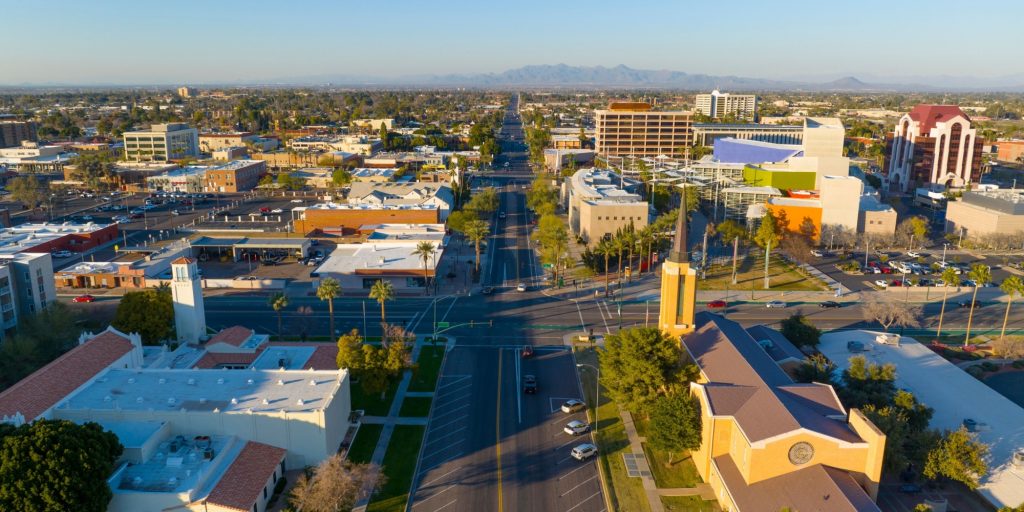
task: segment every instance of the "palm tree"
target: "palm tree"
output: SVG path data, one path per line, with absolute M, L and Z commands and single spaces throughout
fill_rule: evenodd
M 478 273 L 480 269 L 480 245 L 490 234 L 489 227 L 485 221 L 479 220 L 472 220 L 465 226 L 464 234 L 470 241 L 474 243 L 475 251 L 475 269 Z
M 289 306 L 289 302 L 287 297 L 284 293 L 278 292 L 270 296 L 268 300 L 268 304 L 276 313 L 278 317 L 278 336 L 280 340 L 283 331 L 282 322 L 282 311 Z
M 626 230 L 622 233 L 622 239 L 625 246 L 628 251 L 627 265 L 630 269 L 629 281 L 631 282 L 633 274 L 632 269 L 632 265 L 637 239 L 637 234 L 634 226 L 631 222 Z
M 329 318 L 330 332 L 329 336 L 333 337 L 335 335 L 334 320 L 333 299 L 337 297 L 341 290 L 339 281 L 331 277 L 327 277 L 321 280 L 316 292 L 317 297 L 322 301 L 327 301 L 329 309 Z
M 419 256 L 423 263 L 425 294 L 429 294 L 428 277 L 428 270 L 427 266 L 430 259 L 435 253 L 436 251 L 433 243 L 428 241 L 420 241 L 416 247 L 416 248 L 411 254 Z M 436 268 L 435 270 L 435 281 L 436 279 Z
M 651 226 L 646 226 L 638 232 L 637 236 L 639 247 L 639 254 L 641 261 L 638 266 L 638 270 L 642 275 L 643 269 L 643 262 L 645 261 L 650 265 L 650 259 L 651 247 L 654 236 Z
M 617 255 L 617 278 L 619 283 L 618 286 L 621 291 L 621 286 L 623 267 L 622 256 L 623 252 L 626 248 L 626 242 L 623 231 L 619 230 L 616 235 L 612 240 L 613 246 Z
M 948 292 L 951 284 L 955 282 L 959 284 L 959 278 L 956 269 L 950 267 L 946 267 L 941 274 L 941 278 L 944 284 L 944 290 L 942 304 L 940 311 L 939 323 L 936 336 L 937 340 L 941 335 L 942 327 Z
M 1024 281 L 1015 276 L 1010 276 L 1000 285 L 1000 289 L 1007 295 L 1007 304 L 1001 331 L 1001 338 L 1004 338 L 1010 309 L 1014 295 L 1024 293 Z
M 974 289 L 970 306 L 967 326 L 965 334 L 964 345 L 966 347 L 970 338 L 970 334 L 977 294 L 978 290 L 982 285 L 991 281 L 991 270 L 987 265 L 981 264 L 973 264 L 967 276 L 974 282 Z
M 608 295 L 610 286 L 609 279 L 609 264 L 610 256 L 615 250 L 613 244 L 607 239 L 602 239 L 595 248 L 595 252 L 604 256 L 605 268 L 605 295 Z
M 375 282 L 370 291 L 370 297 L 378 301 L 380 305 L 382 318 L 381 323 L 383 329 L 386 324 L 385 303 L 390 300 L 394 299 L 395 294 L 393 285 L 388 281 L 382 279 Z

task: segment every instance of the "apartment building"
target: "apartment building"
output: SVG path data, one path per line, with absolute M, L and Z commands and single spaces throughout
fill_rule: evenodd
M 166 123 L 152 125 L 150 130 L 125 132 L 123 136 L 125 147 L 125 155 L 127 160 L 144 161 L 164 161 L 199 156 L 198 131 L 184 123 Z
M 51 254 L 44 252 L 30 253 L 0 254 L 0 343 L 10 334 L 21 319 L 34 314 L 44 309 L 57 298 L 53 270 Z
M 262 176 L 266 174 L 267 170 L 266 162 L 261 160 L 235 160 L 222 165 L 207 169 L 203 177 L 203 187 L 205 192 L 242 192 L 252 190 L 257 187 Z
M 251 132 L 212 132 L 199 134 L 199 146 L 201 151 L 205 153 L 212 153 L 216 151 L 231 148 L 247 148 L 252 147 L 259 151 L 274 151 L 278 146 L 279 140 L 273 137 L 263 138 Z
M 693 144 L 692 111 L 653 111 L 651 104 L 639 102 L 612 102 L 608 108 L 595 111 L 596 131 L 596 152 L 602 156 L 627 157 L 655 157 L 660 155 L 675 156 L 682 154 Z
M 182 86 L 177 89 L 177 93 L 179 97 L 186 98 L 192 98 L 197 95 L 197 91 L 194 87 Z
M 590 169 L 578 171 L 562 185 L 562 200 L 567 210 L 570 227 L 574 235 L 578 236 L 588 243 L 593 243 L 630 226 L 638 230 L 647 226 L 649 218 L 649 204 L 636 193 L 642 183 L 624 177 L 611 171 Z
M 37 133 L 37 126 L 35 122 L 0 119 L 0 148 L 14 147 L 21 145 L 23 141 L 34 142 L 38 140 Z
M 894 131 L 889 135 L 887 153 L 883 171 L 888 189 L 893 192 L 906 193 L 917 187 L 926 187 L 932 185 L 960 188 L 970 183 L 977 183 L 981 176 L 982 148 L 983 144 L 969 118 L 958 106 L 921 104 L 915 107 L 898 121 Z
M 730 116 L 740 119 L 755 120 L 757 109 L 757 95 L 741 95 L 725 93 L 715 90 L 708 94 L 696 94 L 695 105 L 696 111 L 713 119 L 717 119 Z

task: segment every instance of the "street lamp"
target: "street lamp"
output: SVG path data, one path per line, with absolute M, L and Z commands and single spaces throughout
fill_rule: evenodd
M 589 367 L 596 372 L 595 385 L 594 415 L 594 429 L 596 435 L 596 431 L 599 427 L 598 418 L 599 396 L 599 384 L 600 372 L 599 368 L 593 365 L 584 363 L 576 363 L 577 368 Z
M 946 251 L 949 245 L 948 243 L 944 243 L 943 246 L 942 258 L 941 261 L 944 267 L 946 255 Z

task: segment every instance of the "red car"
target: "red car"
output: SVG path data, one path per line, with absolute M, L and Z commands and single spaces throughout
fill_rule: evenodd
M 728 308 L 728 303 L 723 300 L 714 300 L 707 303 L 707 308 L 712 309 Z
M 893 270 L 892 268 L 888 267 L 881 267 L 881 273 L 884 274 L 892 274 Z
M 95 297 L 87 294 L 85 295 L 78 296 L 73 299 L 72 298 L 72 302 L 77 303 L 90 303 L 95 301 Z

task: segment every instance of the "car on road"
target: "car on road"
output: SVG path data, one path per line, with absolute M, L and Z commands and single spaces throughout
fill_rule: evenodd
M 523 378 L 524 393 L 529 394 L 536 394 L 538 387 L 537 380 L 534 375 L 525 375 Z
M 826 301 L 819 304 L 819 307 L 825 309 L 836 308 L 840 308 L 841 304 L 835 301 Z
M 85 295 L 81 295 L 76 297 L 72 299 L 72 302 L 77 303 L 90 303 L 95 301 L 95 297 L 86 293 Z
M 519 292 L 526 292 L 527 290 L 525 283 L 518 283 L 515 289 Z
M 173 209 L 171 212 L 172 215 L 177 216 L 181 214 L 179 210 L 177 209 Z
M 774 300 L 776 301 L 770 301 L 766 303 L 766 308 L 786 308 L 787 304 L 783 301 Z
M 576 399 L 570 399 L 563 403 L 561 407 L 562 412 L 569 414 L 577 412 L 583 410 L 585 406 L 584 402 Z
M 814 249 L 816 250 L 810 250 L 811 255 L 817 257 L 823 257 L 824 255 L 824 253 L 822 251 Z
M 970 307 L 970 302 L 966 301 L 958 301 L 957 303 L 957 307 L 960 308 L 966 308 Z
M 257 280 L 259 279 L 255 276 L 240 276 L 235 278 L 235 280 L 246 281 L 252 281 Z
M 89 222 L 95 220 L 93 219 L 95 218 L 90 215 L 86 215 L 82 216 L 78 219 L 84 222 Z
M 719 309 L 728 307 L 728 303 L 723 300 L 713 300 L 707 303 L 707 308 L 712 309 Z
M 275 208 L 271 210 L 270 209 L 270 213 L 278 214 L 283 213 L 283 209 L 279 208 Z
M 129 216 L 130 219 L 137 219 L 142 218 L 144 217 L 143 213 L 139 212 L 140 213 L 132 212 Z
M 259 208 L 259 210 L 260 213 L 267 214 L 271 212 L 271 209 L 268 207 L 263 207 Z
M 67 250 L 59 250 L 52 253 L 52 257 L 59 258 L 66 258 L 72 256 L 71 252 Z
M 525 345 L 521 350 L 521 356 L 524 358 L 532 357 L 534 353 L 533 347 L 528 345 Z
M 302 199 L 297 199 L 299 198 L 289 201 L 292 203 L 302 203 L 305 201 Z
M 504 212 L 500 212 L 499 214 L 499 218 L 504 219 L 506 218 L 506 213 Z
M 590 429 L 590 425 L 586 423 L 579 420 L 572 420 L 566 424 L 563 430 L 567 434 L 575 436 L 581 435 L 587 433 Z
M 494 290 L 494 288 L 490 286 L 485 286 L 484 288 L 483 286 L 481 293 L 484 295 L 489 295 L 493 294 Z
M 126 223 L 130 221 L 130 217 L 122 215 L 120 215 L 115 217 L 111 220 L 115 223 Z
M 324 260 L 324 256 L 314 256 L 307 259 L 306 264 L 308 266 L 316 266 L 322 264 Z
M 888 282 L 884 280 L 877 280 L 873 283 L 877 286 L 881 288 L 887 288 L 888 286 Z
M 573 448 L 571 452 L 572 457 L 580 461 L 586 460 L 597 455 L 597 447 L 590 443 L 584 443 Z
M 142 215 L 145 211 L 144 209 L 140 208 L 134 208 L 129 211 L 129 213 L 134 215 L 135 214 Z
M 919 252 L 911 250 L 906 253 L 908 257 L 910 257 L 914 258 L 927 256 Z

